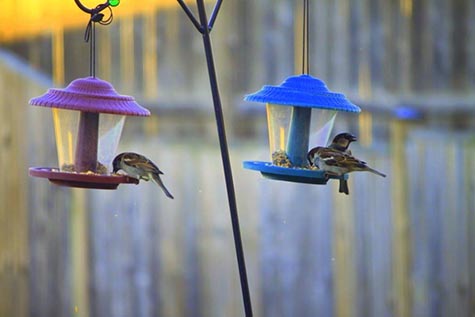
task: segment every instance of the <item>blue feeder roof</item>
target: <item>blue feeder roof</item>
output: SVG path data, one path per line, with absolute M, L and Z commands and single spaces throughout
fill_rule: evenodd
M 362 110 L 357 106 L 351 103 L 343 94 L 331 92 L 322 80 L 308 75 L 289 76 L 281 85 L 277 86 L 266 85 L 259 91 L 253 94 L 246 95 L 244 100 L 253 102 L 270 103 L 280 105 L 284 105 L 306 107 L 359 113 Z

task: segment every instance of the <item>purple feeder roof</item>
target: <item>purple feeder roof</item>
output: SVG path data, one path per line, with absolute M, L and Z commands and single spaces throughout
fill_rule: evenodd
M 133 116 L 149 116 L 150 112 L 138 104 L 133 97 L 124 95 L 119 95 L 110 83 L 95 77 L 89 77 L 85 78 L 80 78 L 73 81 L 64 89 L 60 89 L 50 88 L 44 95 L 31 99 L 29 103 L 32 105 L 73 110 L 98 113 L 104 113 Z
M 280 86 L 273 86 L 267 85 L 257 92 L 245 96 L 244 100 L 253 102 L 270 103 L 278 105 L 295 106 L 333 110 L 359 113 L 362 110 L 357 106 L 353 104 L 342 94 L 330 91 L 322 80 L 308 75 L 289 76 Z

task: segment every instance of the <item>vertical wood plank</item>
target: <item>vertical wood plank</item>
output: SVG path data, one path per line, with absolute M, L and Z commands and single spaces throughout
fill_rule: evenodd
M 455 90 L 462 90 L 470 88 L 467 84 L 467 79 L 466 72 L 468 57 L 466 54 L 466 50 L 467 42 L 469 29 L 468 28 L 469 23 L 468 19 L 469 15 L 469 1 L 465 0 L 456 0 L 451 2 L 451 15 L 448 17 L 453 21 L 452 38 L 448 46 L 452 47 L 453 67 L 451 74 L 451 87 Z
M 469 261 L 468 255 L 469 245 L 469 233 L 465 224 L 467 223 L 467 201 L 464 189 L 465 179 L 467 174 L 463 171 L 465 165 L 464 158 L 464 151 L 467 146 L 466 139 L 464 136 L 458 133 L 451 133 L 450 138 L 453 134 L 453 141 L 448 143 L 445 147 L 445 152 L 447 153 L 448 191 L 446 196 L 447 200 L 447 207 L 443 213 L 445 229 L 447 239 L 444 239 L 444 260 L 443 269 L 445 298 L 447 303 L 445 307 L 444 314 L 464 316 L 471 316 L 470 304 L 473 299 L 469 297 L 469 272 L 472 268 L 468 267 Z
M 357 53 L 358 57 L 357 61 L 358 73 L 358 93 L 361 98 L 368 101 L 372 95 L 372 85 L 373 81 L 372 77 L 373 73 L 372 71 L 371 50 L 371 41 L 372 33 L 374 33 L 376 28 L 371 22 L 370 8 L 370 4 L 369 0 L 359 0 L 357 3 L 357 9 L 358 41 L 358 48 Z
M 442 257 L 443 247 L 443 237 L 440 232 L 444 226 L 443 216 L 444 196 L 445 192 L 442 183 L 437 183 L 431 191 L 421 190 L 423 204 L 422 213 L 424 220 L 420 225 L 426 224 L 427 232 L 425 243 L 420 243 L 416 240 L 413 241 L 413 254 L 426 251 L 427 255 L 425 267 L 421 270 L 426 277 L 425 284 L 428 296 L 426 302 L 417 302 L 413 300 L 413 307 L 415 308 L 416 304 L 427 312 L 427 316 L 431 316 L 442 317 L 445 303 L 440 299 L 444 297 L 442 285 L 443 277 L 442 271 L 443 263 Z M 446 155 L 444 147 L 431 138 L 431 132 L 421 131 L 419 138 L 422 149 L 423 147 L 422 157 L 432 157 L 433 159 L 421 165 L 423 173 L 421 175 L 421 184 L 424 184 L 423 180 L 429 179 L 435 170 L 439 170 L 441 166 L 446 166 Z M 440 178 L 447 179 L 446 169 L 443 168 L 440 172 Z M 415 209 L 414 213 L 421 213 L 421 209 Z
M 64 52 L 64 32 L 62 28 L 57 28 L 52 35 L 52 67 L 53 81 L 56 85 L 60 86 L 64 84 L 65 78 Z
M 96 28 L 97 37 L 96 46 L 97 61 L 96 70 L 97 75 L 102 79 L 110 82 L 112 78 L 112 67 L 113 63 L 112 50 L 112 38 L 111 34 L 113 30 L 110 26 L 105 28 Z
M 399 14 L 397 15 L 396 36 L 396 41 L 397 45 L 395 48 L 398 54 L 397 57 L 398 70 L 397 74 L 399 91 L 404 92 L 410 91 L 412 87 L 411 72 L 412 65 L 411 52 L 411 32 L 412 30 L 410 22 L 412 18 L 412 0 L 399 0 Z
M 433 87 L 433 81 L 434 71 L 433 67 L 434 63 L 434 55 L 432 50 L 433 44 L 436 39 L 437 35 L 434 30 L 431 26 L 431 20 L 434 13 L 434 5 L 432 0 L 423 0 L 421 5 L 422 7 L 421 18 L 422 20 L 420 24 L 423 25 L 424 31 L 422 34 L 421 45 L 421 62 L 422 70 L 421 72 L 423 77 L 421 80 L 424 84 L 422 85 L 423 89 L 429 89 Z
M 334 285 L 333 274 L 335 257 L 332 246 L 334 237 L 332 233 L 332 214 L 333 202 L 331 193 L 334 188 L 323 186 L 311 186 L 260 179 L 260 197 L 262 232 L 262 283 L 263 291 L 262 298 L 263 316 L 314 316 L 320 314 L 328 316 L 333 316 L 336 309 L 334 302 Z M 300 202 L 296 208 L 294 199 Z
M 157 35 L 156 12 L 152 10 L 144 15 L 145 21 L 143 25 L 143 57 L 143 69 L 144 97 L 150 100 L 158 97 L 158 56 L 157 47 L 158 43 L 157 39 Z
M 121 86 L 124 91 L 131 93 L 135 89 L 134 56 L 134 48 L 135 43 L 134 38 L 134 19 L 131 17 L 125 17 L 120 20 L 120 56 Z
M 432 16 L 431 27 L 437 36 L 434 41 L 432 49 L 434 56 L 434 62 L 433 66 L 435 75 L 433 82 L 433 89 L 446 89 L 450 87 L 452 66 L 453 61 L 451 41 L 452 37 L 452 23 L 454 21 L 450 18 L 451 14 L 451 1 L 443 0 L 433 0 L 433 5 L 434 15 Z
M 412 302 L 411 304 L 412 293 L 410 277 L 411 271 L 411 235 L 408 212 L 406 204 L 407 200 L 407 176 L 405 168 L 405 164 L 406 158 L 405 153 L 406 135 L 407 127 L 404 122 L 396 121 L 391 122 L 391 155 L 393 159 L 392 172 L 394 179 L 392 190 L 393 234 L 393 294 L 394 316 L 397 317 L 411 316 L 412 312 Z
M 86 317 L 90 317 L 89 296 L 89 254 L 88 219 L 86 204 L 87 193 L 82 189 L 73 189 L 72 193 L 70 225 L 71 231 L 71 255 L 72 277 L 72 303 L 71 311 L 75 314 Z
M 352 53 L 349 49 L 350 30 L 349 26 L 350 16 L 350 1 L 346 0 L 334 1 L 335 10 L 333 15 L 334 19 L 332 19 L 334 26 L 333 28 L 334 32 L 332 36 L 335 40 L 333 42 L 334 47 L 332 71 L 335 75 L 335 79 L 334 83 L 335 87 L 333 90 L 338 91 L 345 89 L 349 89 L 350 85 L 349 76 L 349 69 L 352 62 Z M 312 5 L 311 9 L 315 10 L 319 9 Z
M 382 19 L 384 22 L 384 36 L 383 40 L 384 52 L 383 62 L 385 66 L 383 69 L 383 80 L 385 89 L 390 92 L 394 91 L 397 87 L 397 82 L 396 84 L 397 77 L 396 73 L 398 65 L 397 60 L 397 53 L 395 47 L 396 43 L 398 43 L 396 39 L 396 19 L 397 5 L 395 1 L 383 1 L 381 4 L 382 11 L 381 12 Z
M 368 51 L 367 61 L 369 65 L 370 71 L 371 86 L 372 86 L 380 93 L 384 88 L 384 75 L 383 77 L 384 68 L 388 66 L 384 64 L 384 56 L 386 53 L 384 43 L 385 22 L 383 16 L 384 5 L 381 1 L 373 0 L 369 0 L 366 7 L 367 17 L 366 19 L 369 21 L 367 28 L 363 32 L 370 35 L 367 41 Z M 370 91 L 374 90 L 370 86 Z
M 431 257 L 431 243 L 436 244 L 438 240 L 430 241 L 434 220 L 439 218 L 433 216 L 429 218 L 423 207 L 426 203 L 426 195 L 424 195 L 426 171 L 428 168 L 423 160 L 407 160 L 408 181 L 411 185 L 411 189 L 408 194 L 408 198 L 407 207 L 410 214 L 410 222 L 414 229 L 411 236 L 413 248 L 412 254 L 413 272 L 412 276 L 413 286 L 413 316 L 427 317 L 431 316 L 430 304 L 431 294 L 431 281 L 433 280 L 430 269 Z M 424 141 L 416 135 L 410 134 L 407 139 L 406 158 L 413 157 L 424 157 L 428 155 Z M 429 213 L 435 213 L 432 209 Z M 434 166 L 432 162 L 431 168 Z
M 391 209 L 387 202 L 391 201 L 391 196 L 392 178 L 389 159 L 383 155 L 384 152 L 376 152 L 373 156 L 365 157 L 375 168 L 388 174 L 388 177 L 383 179 L 371 174 L 366 174 L 365 177 L 370 179 L 376 177 L 377 179 L 369 181 L 360 178 L 359 183 L 363 181 L 366 185 L 365 192 L 360 195 L 355 192 L 358 197 L 364 197 L 369 194 L 373 197 L 378 197 L 381 199 L 369 199 L 365 201 L 360 200 L 358 203 L 358 208 L 355 208 L 355 217 L 361 222 L 368 222 L 368 227 L 363 233 L 367 235 L 368 253 L 369 258 L 366 264 L 368 273 L 369 293 L 367 297 L 369 299 L 367 311 L 367 316 L 379 317 L 392 316 L 391 296 L 392 276 L 391 272 L 392 252 L 392 228 Z M 383 144 L 374 143 L 374 149 L 381 151 Z M 365 209 L 363 203 L 368 203 L 368 208 Z M 366 218 L 363 209 L 366 210 Z
M 335 316 L 340 317 L 346 317 L 357 316 L 356 303 L 356 267 L 354 249 L 354 244 L 355 239 L 354 232 L 354 217 L 352 205 L 351 196 L 343 196 L 336 190 L 335 181 L 332 185 L 335 196 L 338 195 L 334 200 L 333 217 L 333 244 L 334 270 Z
M 0 316 L 10 316 L 27 317 L 29 310 L 29 270 L 28 217 L 26 156 L 27 150 L 27 141 L 24 129 L 25 125 L 21 123 L 26 121 L 27 114 L 26 107 L 26 96 L 29 90 L 25 86 L 24 78 L 15 73 L 9 66 L 6 60 L 0 60 L 0 169 L 2 176 L 0 183 Z
M 317 77 L 327 81 L 329 69 L 329 52 L 327 48 L 328 39 L 330 38 L 328 29 L 330 25 L 326 21 L 325 17 L 329 16 L 327 6 L 328 8 L 328 1 L 324 0 L 315 0 L 312 4 L 313 9 L 310 11 L 313 32 L 310 55 L 311 57 L 312 65 L 316 65 L 312 68 L 316 77 Z
M 468 32 L 466 42 L 467 68 L 466 67 L 467 75 L 467 84 L 472 87 L 475 83 L 475 1 L 472 0 L 467 2 L 467 18 L 466 25 Z
M 424 4 L 428 1 L 423 0 L 419 1 L 416 1 L 413 3 L 411 24 L 414 30 L 421 30 L 418 32 L 413 32 L 411 35 L 411 58 L 413 61 L 413 69 L 418 71 L 411 71 L 411 80 L 413 81 L 415 90 L 422 90 L 427 83 L 424 76 L 425 71 L 424 67 L 426 63 L 423 59 L 424 51 L 423 47 L 425 43 L 426 44 L 424 40 L 426 36 L 427 30 L 425 29 L 427 24 L 424 19 L 425 15 L 424 14 L 425 11 Z
M 475 247 L 475 229 L 473 225 L 475 218 L 475 197 L 473 193 L 475 190 L 475 168 L 473 164 L 475 157 L 475 140 L 473 136 L 470 136 L 466 141 L 464 149 L 464 169 L 466 173 L 465 181 L 463 190 L 465 194 L 467 204 L 465 213 L 466 221 L 465 225 L 467 232 L 467 249 L 472 251 Z M 472 300 L 475 298 L 475 270 L 471 269 L 475 266 L 475 256 L 473 252 L 467 252 L 467 267 L 469 268 L 466 282 L 468 283 L 467 296 L 469 300 L 467 310 L 468 308 L 468 313 L 473 315 L 475 312 L 475 301 Z
M 442 295 L 445 299 L 441 306 L 441 316 L 449 315 L 460 316 L 467 315 L 462 313 L 463 305 L 460 305 L 457 281 L 460 274 L 459 270 L 463 270 L 463 258 L 458 257 L 457 251 L 458 245 L 457 235 L 464 230 L 458 227 L 460 217 L 462 213 L 460 203 L 454 199 L 455 191 L 459 191 L 458 184 L 455 178 L 456 176 L 456 154 L 455 150 L 456 142 L 451 142 L 451 144 L 445 144 L 439 145 L 443 150 L 443 156 L 445 156 L 445 173 L 443 174 L 447 188 L 445 195 L 441 195 L 439 207 L 441 211 L 441 224 L 442 230 L 445 234 L 441 238 L 441 287 Z M 448 214 L 448 210 L 454 211 L 454 214 Z M 457 259 L 457 263 L 449 259 Z

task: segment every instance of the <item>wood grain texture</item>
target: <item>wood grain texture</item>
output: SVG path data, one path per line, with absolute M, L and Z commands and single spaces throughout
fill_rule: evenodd
M 353 153 L 389 175 L 384 179 L 370 174 L 355 173 L 350 176 L 350 197 L 337 194 L 337 182 L 331 181 L 328 186 L 314 186 L 265 180 L 257 173 L 240 168 L 243 160 L 268 159 L 264 109 L 241 102 L 243 94 L 258 90 L 264 84 L 276 85 L 293 73 L 300 42 L 296 28 L 296 2 L 292 0 L 224 2 L 212 35 L 225 109 L 225 116 L 230 124 L 230 143 L 242 233 L 255 316 L 403 317 L 472 316 L 475 312 L 475 229 L 474 122 L 470 114 L 473 107 L 471 88 L 475 82 L 474 0 L 327 1 L 317 0 L 311 3 L 311 74 L 324 80 L 330 89 L 360 98 L 378 110 L 365 119 L 369 141 L 352 145 Z M 123 316 L 146 317 L 159 316 L 232 317 L 243 316 L 239 284 L 214 122 L 211 113 L 209 87 L 200 37 L 176 7 L 122 20 L 118 17 L 111 26 L 98 30 L 99 75 L 153 110 L 153 119 L 128 118 L 119 151 L 139 151 L 154 160 L 165 173 L 163 180 L 177 199 L 169 201 L 155 184 L 121 185 L 117 191 L 83 191 L 76 197 L 70 189 L 50 185 L 46 180 L 27 178 L 27 166 L 55 166 L 56 158 L 50 110 L 26 106 L 29 98 L 42 94 L 52 84 L 17 60 L 0 55 L 0 166 L 4 180 L 0 188 L 0 316 Z M 56 33 L 54 46 L 49 35 L 28 42 L 8 44 L 9 49 L 30 60 L 30 66 L 54 76 L 50 69 L 63 70 L 66 81 L 88 75 L 88 46 L 82 42 L 83 28 Z M 396 105 L 420 106 L 429 116 L 411 126 L 388 116 Z M 339 115 L 335 130 L 357 131 L 357 118 Z M 64 67 L 50 57 L 64 51 Z
M 3 61 L 0 65 L 0 169 L 1 173 L 0 192 L 0 316 L 17 316 L 21 317 L 28 316 L 28 306 L 29 296 L 28 292 L 29 262 L 28 228 L 28 203 L 26 199 L 27 191 L 27 172 L 25 168 L 26 164 L 27 139 L 24 124 L 27 118 L 27 112 L 24 98 L 13 95 L 8 92 L 16 91 L 20 96 L 24 96 L 31 90 L 24 86 L 24 78 Z

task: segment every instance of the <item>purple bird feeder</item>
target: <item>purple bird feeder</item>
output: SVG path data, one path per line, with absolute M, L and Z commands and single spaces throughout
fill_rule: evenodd
M 50 89 L 43 95 L 30 100 L 31 105 L 52 108 L 59 168 L 39 167 L 32 167 L 29 171 L 31 176 L 46 178 L 58 185 L 85 188 L 108 189 L 116 189 L 120 183 L 139 183 L 136 179 L 111 173 L 111 166 L 119 141 L 126 116 L 149 116 L 150 112 L 136 103 L 133 97 L 118 94 L 110 83 L 95 77 L 74 79 L 65 89 Z

